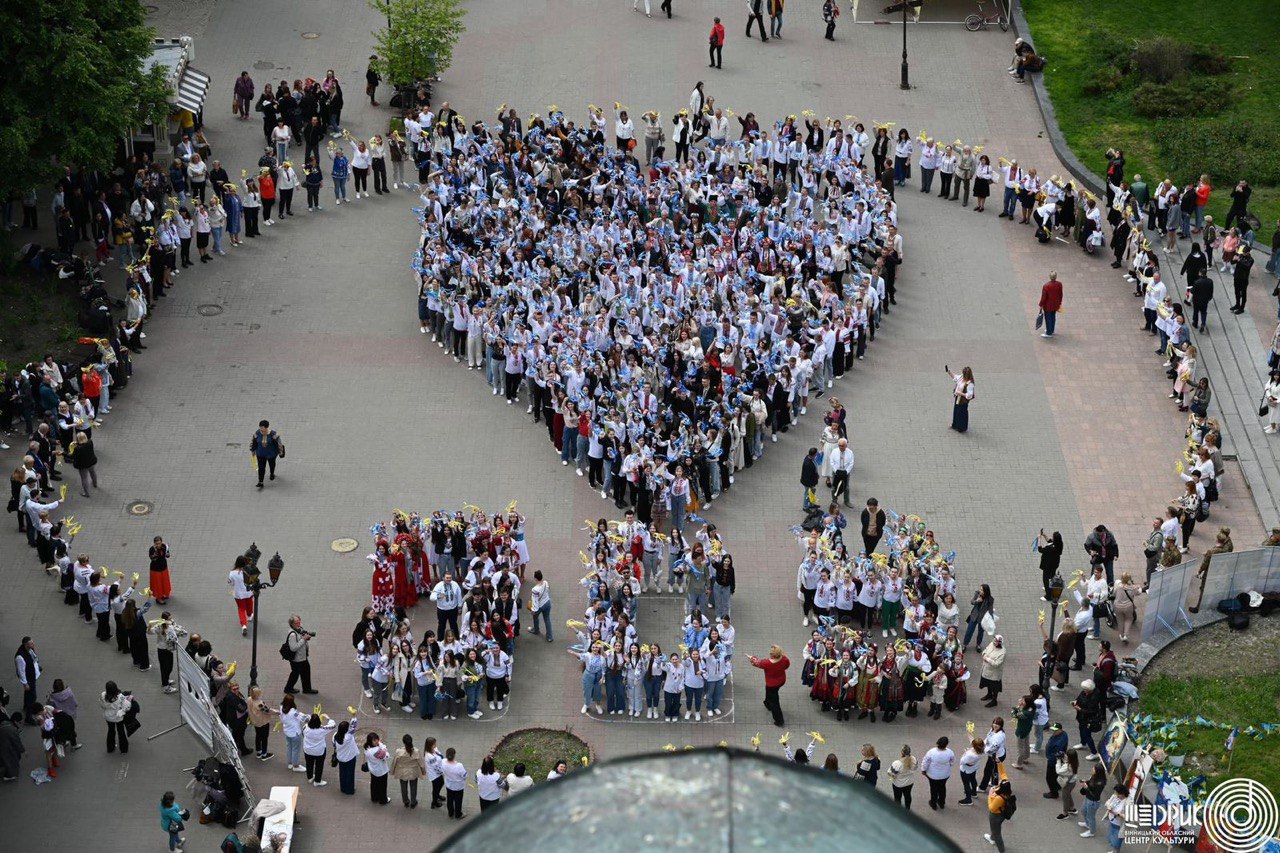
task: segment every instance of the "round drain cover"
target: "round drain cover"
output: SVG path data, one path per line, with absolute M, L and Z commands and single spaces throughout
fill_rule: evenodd
M 151 502 L 145 501 L 135 501 L 129 504 L 128 509 L 129 514 L 135 516 L 141 516 L 149 514 L 153 511 L 154 506 Z
M 355 550 L 358 546 L 358 542 L 354 539 L 350 538 L 337 538 L 331 544 L 331 549 L 336 552 L 341 553 L 348 553 Z
M 203 304 L 197 307 L 197 313 L 202 316 L 209 317 L 220 315 L 224 310 L 222 306 L 214 304 Z
M 255 62 L 253 66 L 256 70 L 272 70 L 276 67 L 273 62 L 264 60 Z

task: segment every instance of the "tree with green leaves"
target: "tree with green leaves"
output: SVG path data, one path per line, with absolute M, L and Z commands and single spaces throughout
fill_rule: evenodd
M 454 47 L 465 30 L 463 20 L 465 13 L 460 0 L 368 0 L 369 7 L 387 16 L 388 27 L 374 33 L 379 55 L 377 66 L 380 73 L 393 85 L 405 85 L 440 73 L 451 64 Z
M 143 67 L 152 52 L 153 31 L 145 23 L 145 13 L 138 0 L 21 0 L 4 4 L 0 14 L 0 54 L 5 58 L 0 80 L 0 194 L 53 181 L 66 165 L 102 167 L 110 165 L 119 138 L 131 128 L 166 119 L 169 94 L 163 69 Z

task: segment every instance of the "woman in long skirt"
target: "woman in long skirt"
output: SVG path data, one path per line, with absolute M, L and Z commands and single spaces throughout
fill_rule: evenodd
M 863 719 L 870 716 L 871 722 L 875 722 L 875 715 L 879 700 L 879 689 L 880 675 L 878 663 L 875 654 L 875 647 L 873 643 L 871 649 L 858 664 L 858 682 L 855 694 L 856 701 L 860 710 L 859 719 Z
M 171 582 L 168 563 L 171 552 L 161 536 L 156 536 L 153 540 L 153 546 L 149 549 L 150 571 L 150 586 L 154 599 L 158 605 L 166 604 L 171 595 Z
M 897 667 L 897 659 L 893 648 L 889 647 L 881 667 L 880 700 L 880 707 L 884 714 L 884 721 L 889 722 L 902 710 L 904 697 L 904 680 Z
M 959 374 L 948 373 L 954 381 L 953 400 L 953 416 L 951 428 L 961 433 L 967 432 L 969 416 L 968 407 L 974 396 L 975 386 L 973 374 L 971 367 L 965 366 Z

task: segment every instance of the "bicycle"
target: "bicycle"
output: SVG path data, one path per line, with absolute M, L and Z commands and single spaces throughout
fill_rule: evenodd
M 983 0 L 977 0 L 979 12 L 967 16 L 964 23 L 967 30 L 971 32 L 975 32 L 986 27 L 989 23 L 996 23 L 1003 32 L 1009 30 L 1009 19 L 1001 0 L 996 0 L 997 12 L 992 15 L 985 15 Z

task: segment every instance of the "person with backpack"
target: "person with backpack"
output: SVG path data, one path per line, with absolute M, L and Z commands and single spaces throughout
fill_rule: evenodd
M 1017 801 L 1007 776 L 1003 762 L 998 762 L 999 784 L 988 793 L 989 821 L 989 832 L 984 834 L 984 839 L 995 846 L 999 853 L 1004 853 L 1005 848 L 1002 836 L 1002 825 L 1012 819 L 1016 812 Z
M 258 430 L 252 435 L 250 453 L 256 459 L 257 479 L 256 488 L 260 489 L 264 488 L 264 478 L 269 468 L 271 481 L 276 478 L 276 459 L 285 457 L 285 447 L 283 442 L 275 431 L 270 429 L 269 421 L 264 419 L 260 421 Z
M 290 663 L 290 675 L 284 688 L 284 693 L 294 693 L 300 679 L 304 694 L 315 694 L 319 691 L 312 688 L 309 654 L 309 641 L 316 635 L 303 629 L 301 617 L 295 614 L 290 617 L 289 624 L 290 631 L 280 649 L 281 657 Z

